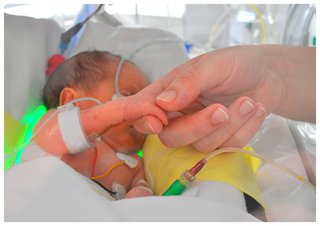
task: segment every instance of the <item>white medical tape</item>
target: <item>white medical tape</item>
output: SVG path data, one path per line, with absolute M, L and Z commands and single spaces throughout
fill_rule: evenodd
M 89 142 L 83 129 L 80 117 L 80 109 L 72 104 L 68 104 L 58 108 L 59 113 L 58 114 L 58 122 L 61 134 L 64 142 L 70 154 L 76 154 L 81 152 L 89 148 L 91 148 L 91 143 Z
M 139 163 L 137 159 L 135 159 L 135 158 L 123 153 L 117 152 L 116 155 L 119 159 L 124 161 L 126 165 L 130 167 L 130 168 L 134 168 L 138 166 Z
M 126 188 L 120 184 L 117 183 L 117 182 L 113 182 L 115 183 L 112 183 L 112 191 L 116 193 L 115 197 L 117 200 L 124 199 L 126 195 Z

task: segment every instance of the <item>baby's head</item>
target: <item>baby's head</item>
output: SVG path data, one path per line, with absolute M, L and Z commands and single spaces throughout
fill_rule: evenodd
M 62 63 L 49 78 L 43 90 L 43 101 L 48 109 L 54 108 L 67 103 L 75 99 L 83 97 L 92 97 L 97 99 L 104 103 L 111 100 L 115 92 L 114 85 L 115 76 L 118 65 L 120 61 L 120 57 L 103 51 L 87 51 L 74 56 Z M 110 147 L 117 151 L 126 152 L 136 151 L 140 149 L 143 143 L 145 136 L 137 132 L 133 128 L 129 123 L 125 122 L 104 133 L 101 137 Z M 123 96 L 127 96 L 135 94 L 148 85 L 148 82 L 141 71 L 133 63 L 126 61 L 122 67 L 119 79 L 119 90 Z M 83 110 L 96 105 L 95 102 L 87 101 L 75 103 Z

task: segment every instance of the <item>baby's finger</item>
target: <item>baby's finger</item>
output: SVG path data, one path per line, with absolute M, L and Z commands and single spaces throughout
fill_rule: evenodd
M 159 119 L 163 125 L 167 125 L 168 123 L 167 115 L 166 114 L 162 109 L 155 105 L 154 101 L 148 99 L 140 95 L 135 95 L 125 98 L 123 98 L 122 101 L 125 101 L 124 106 L 124 119 L 127 121 L 133 121 L 145 116 L 152 116 Z
M 82 123 L 83 121 L 83 127 L 87 134 L 95 133 L 100 134 L 104 133 L 114 126 L 116 126 L 125 121 L 132 122 L 146 116 L 152 117 L 151 123 L 155 132 L 161 131 L 162 125 L 166 125 L 168 122 L 167 116 L 165 112 L 151 102 L 147 102 L 140 98 L 135 98 L 128 97 L 124 98 L 121 98 L 90 109 L 86 110 L 81 113 Z
M 257 108 L 253 116 L 230 138 L 224 143 L 220 146 L 223 147 L 243 147 L 247 144 L 257 131 L 261 125 L 268 114 L 267 113 L 263 105 L 261 104 L 257 104 Z
M 192 143 L 203 137 L 207 135 L 214 130 L 226 124 L 228 120 L 228 111 L 223 105 L 217 104 L 213 104 L 202 110 L 197 112 L 192 115 L 187 115 L 177 118 L 170 122 L 159 135 L 160 140 L 169 147 L 176 147 Z
M 256 107 L 254 102 L 250 98 L 246 97 L 241 97 L 235 101 L 229 108 L 230 119 L 228 124 L 213 131 L 205 137 L 193 143 L 192 146 L 198 150 L 204 152 L 209 152 L 214 150 L 219 147 L 231 137 L 235 134 L 238 129 L 240 128 L 254 115 Z

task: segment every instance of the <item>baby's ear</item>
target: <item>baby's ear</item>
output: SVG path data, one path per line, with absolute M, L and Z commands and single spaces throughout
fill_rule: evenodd
M 65 87 L 61 92 L 60 95 L 60 99 L 59 104 L 60 106 L 66 104 L 75 99 L 79 98 L 79 93 L 74 89 L 69 87 Z

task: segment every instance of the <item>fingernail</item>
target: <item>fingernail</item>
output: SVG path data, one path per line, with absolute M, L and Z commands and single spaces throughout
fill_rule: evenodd
M 265 115 L 266 111 L 266 109 L 261 106 L 259 106 L 257 110 L 255 115 L 257 116 L 255 117 L 261 117 Z
M 252 104 L 251 102 L 247 100 L 243 102 L 240 107 L 239 111 L 241 115 L 245 115 L 251 112 L 254 108 L 253 102 Z
M 217 124 L 227 121 L 229 117 L 228 118 L 228 114 L 225 111 L 221 109 L 218 109 L 214 111 L 211 117 L 211 121 L 215 124 Z
M 149 121 L 146 121 L 145 123 L 145 127 L 147 130 L 151 130 L 151 131 L 154 135 L 156 132 Z
M 174 101 L 177 96 L 177 92 L 176 91 L 170 90 L 171 91 L 166 91 L 166 92 L 158 96 L 156 99 L 166 102 L 170 102 Z

